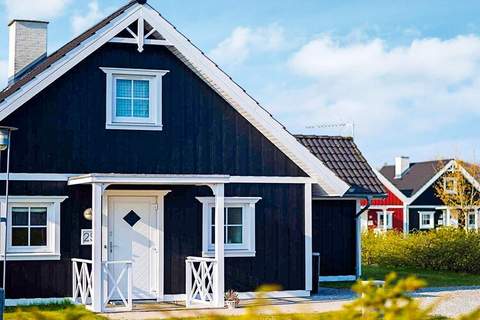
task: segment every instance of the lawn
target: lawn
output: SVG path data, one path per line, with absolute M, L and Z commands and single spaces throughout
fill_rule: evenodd
M 480 286 L 480 275 L 476 275 L 460 273 L 434 271 L 412 268 L 402 268 L 398 267 L 392 268 L 380 266 L 363 266 L 363 272 L 362 279 L 369 280 L 371 279 L 376 280 L 383 280 L 388 273 L 395 271 L 399 277 L 406 277 L 410 275 L 414 275 L 421 279 L 425 280 L 427 283 L 427 287 L 440 287 L 463 286 Z M 354 282 L 338 282 L 334 283 L 321 283 L 320 285 L 324 287 L 343 288 L 348 288 L 352 286 Z
M 6 307 L 4 320 L 65 320 L 69 319 L 88 320 L 104 320 L 107 318 L 91 313 L 81 306 L 75 306 L 69 303 L 62 303 L 58 304 L 54 304 L 23 307 Z

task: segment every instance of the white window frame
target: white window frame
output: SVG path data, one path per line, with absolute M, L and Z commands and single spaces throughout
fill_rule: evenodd
M 60 250 L 60 207 L 62 202 L 69 197 L 63 196 L 10 196 L 7 217 L 7 260 L 15 261 L 32 260 L 60 260 L 61 255 Z M 47 246 L 12 246 L 12 207 L 47 207 Z M 5 198 L 0 198 L 2 216 L 4 216 L 6 204 Z M 0 255 L 3 259 L 4 252 L 3 251 L 4 246 L 3 243 L 4 239 L 3 236 L 0 240 L 1 247 L 0 250 Z M 2 224 L 1 230 L 4 235 L 6 225 Z
M 262 198 L 258 197 L 224 197 L 224 204 L 225 208 L 238 207 L 242 207 L 243 240 L 243 244 L 229 244 L 225 243 L 224 247 L 225 257 L 254 257 L 256 253 L 255 248 L 255 205 Z M 202 257 L 212 257 L 215 255 L 211 232 L 212 228 L 212 210 L 215 206 L 215 197 L 197 197 L 196 199 L 202 203 Z
M 435 220 L 434 222 L 435 216 L 435 211 L 419 211 L 419 228 L 422 229 L 433 229 L 435 225 Z M 430 223 L 428 224 L 423 224 L 423 217 L 424 215 L 428 215 L 429 217 Z
M 377 214 L 377 229 L 384 230 L 389 230 L 393 229 L 393 211 L 378 211 Z M 380 217 L 385 214 L 385 217 L 388 217 L 387 222 L 386 229 L 383 227 L 385 226 L 384 224 L 380 225 Z
M 476 210 L 469 212 L 467 216 L 467 228 L 473 230 L 475 230 L 477 228 L 478 222 L 478 211 Z M 473 216 L 474 216 L 474 223 L 472 224 L 470 224 L 470 217 Z
M 457 192 L 457 179 L 453 177 L 444 177 L 443 180 L 443 186 L 445 193 L 450 194 L 456 194 Z M 454 187 L 451 189 L 449 189 L 447 188 L 448 182 L 452 182 L 452 184 L 450 184 Z
M 136 69 L 120 68 L 111 68 L 101 67 L 100 69 L 106 73 L 106 129 L 131 130 L 163 130 L 162 115 L 162 78 L 170 71 L 166 70 Z M 149 118 L 133 117 L 116 117 L 116 88 L 115 81 L 118 79 L 133 80 L 148 80 L 150 84 L 149 87 Z

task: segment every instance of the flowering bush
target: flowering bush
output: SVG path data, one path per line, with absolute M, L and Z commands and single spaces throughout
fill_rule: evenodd
M 368 265 L 376 264 L 386 266 L 415 267 L 432 270 L 462 272 L 476 274 L 480 274 L 480 233 L 456 228 L 440 228 L 426 232 L 417 232 L 405 236 L 403 233 L 393 231 L 379 234 L 370 231 L 363 234 L 362 239 L 362 258 L 364 263 Z

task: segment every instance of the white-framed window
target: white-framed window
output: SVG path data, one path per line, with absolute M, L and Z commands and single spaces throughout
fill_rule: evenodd
M 468 229 L 476 229 L 477 225 L 477 221 L 478 217 L 477 213 L 474 211 L 468 214 L 467 220 L 468 224 L 467 223 Z
M 7 214 L 7 260 L 60 260 L 60 204 L 68 197 L 48 196 L 44 197 L 32 196 L 10 196 Z M 5 200 L 1 200 L 2 208 L 3 213 L 6 205 Z M 3 256 L 3 243 L 1 251 Z M 5 229 L 2 225 L 2 233 Z
M 419 213 L 419 228 L 422 229 L 433 229 L 434 227 L 434 218 L 435 212 L 433 211 L 422 211 L 420 212 Z
M 106 78 L 107 82 L 106 87 L 106 129 L 133 130 L 162 130 L 162 77 L 170 71 L 164 70 L 132 69 L 110 68 L 101 68 L 106 74 Z
M 224 236 L 225 246 L 224 248 L 226 257 L 248 257 L 255 256 L 255 205 L 262 198 L 256 197 L 225 197 L 224 222 Z M 215 234 L 215 197 L 196 197 L 202 204 L 203 229 L 202 232 L 202 255 L 207 257 L 214 256 Z
M 385 211 L 387 212 L 382 211 L 378 211 L 377 216 L 377 228 L 383 230 L 389 230 L 393 228 L 393 212 L 391 211 Z
M 457 192 L 457 179 L 453 177 L 444 177 L 443 181 L 443 185 L 445 193 L 450 194 L 456 194 Z

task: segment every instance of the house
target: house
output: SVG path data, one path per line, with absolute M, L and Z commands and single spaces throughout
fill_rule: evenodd
M 373 200 L 367 214 L 367 224 L 369 229 L 384 230 L 395 230 L 407 233 L 414 231 L 434 229 L 440 226 L 456 226 L 457 222 L 452 215 L 451 211 L 437 195 L 435 188 L 440 182 L 446 192 L 456 193 L 456 184 L 448 173 L 458 169 L 467 180 L 478 188 L 478 181 L 464 168 L 465 163 L 451 159 L 417 162 L 410 162 L 409 157 L 396 157 L 394 165 L 385 165 L 376 173 L 387 191 L 388 196 L 384 199 Z M 468 217 L 467 227 L 478 229 L 478 210 L 472 210 Z
M 6 295 L 12 305 L 22 299 L 57 299 L 71 296 L 94 311 L 131 310 L 134 300 L 185 301 L 187 307 L 198 304 L 223 308 L 225 290 L 233 288 L 246 298 L 259 286 L 266 283 L 279 284 L 283 290 L 271 294 L 280 297 L 309 295 L 314 282 L 312 266 L 313 251 L 321 255 L 321 275 L 325 280 L 356 276 L 360 273 L 359 202 L 364 198 L 382 197 L 384 192 L 380 182 L 351 139 L 293 136 L 235 82 L 144 0 L 136 0 L 128 3 L 52 54 L 46 55 L 47 22 L 15 20 L 10 24 L 9 86 L 0 93 L 0 125 L 19 128 L 12 135 L 8 207 L 5 198 L 0 198 L 8 224 L 2 230 L 7 239 Z

